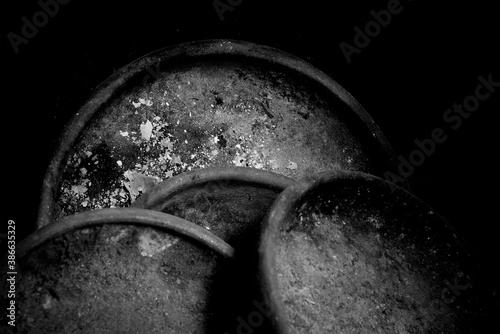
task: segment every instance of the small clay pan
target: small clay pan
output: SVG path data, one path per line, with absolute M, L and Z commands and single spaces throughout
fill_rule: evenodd
M 264 221 L 262 241 L 259 251 L 263 293 L 276 329 L 280 333 L 484 333 L 480 327 L 487 313 L 494 291 L 490 289 L 482 270 L 464 242 L 446 221 L 430 207 L 406 191 L 377 177 L 362 173 L 338 170 L 304 178 L 285 190 L 276 200 Z
M 208 230 L 235 248 L 235 259 L 227 264 L 217 277 L 215 295 L 219 296 L 217 308 L 227 309 L 227 313 L 219 318 L 215 315 L 211 320 L 220 333 L 246 331 L 250 329 L 255 333 L 270 333 L 270 324 L 263 311 L 258 306 L 262 299 L 256 274 L 258 261 L 257 251 L 260 235 L 262 221 L 277 196 L 288 186 L 293 185 L 293 180 L 285 176 L 264 170 L 242 167 L 219 167 L 198 169 L 175 176 L 161 183 L 140 197 L 133 205 L 142 208 L 160 211 L 186 219 Z
M 213 308 L 213 300 L 219 297 L 213 294 L 216 274 L 223 263 L 235 253 L 230 246 L 206 230 L 185 220 L 158 212 L 134 208 L 96 210 L 64 218 L 37 231 L 17 245 L 16 305 L 16 327 L 7 324 L 6 312 L 2 313 L 0 332 L 5 333 L 209 333 L 209 320 L 217 313 L 225 310 Z M 7 291 L 8 283 L 5 276 L 2 280 L 2 291 Z M 9 302 L 5 293 L 0 298 L 3 306 Z

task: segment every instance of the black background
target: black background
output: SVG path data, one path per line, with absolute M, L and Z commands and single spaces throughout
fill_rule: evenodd
M 413 140 L 428 138 L 433 129 L 445 125 L 442 119 L 444 111 L 475 92 L 479 74 L 486 78 L 492 72 L 494 81 L 500 82 L 500 1 L 434 2 L 401 0 L 403 10 L 358 54 L 352 55 L 352 62 L 348 64 L 339 46 L 341 42 L 353 43 L 355 25 L 362 29 L 372 18 L 369 11 L 386 9 L 388 1 L 301 1 L 260 1 L 244 0 L 220 20 L 211 1 L 72 1 L 59 7 L 59 12 L 26 44 L 21 45 L 16 55 L 6 35 L 10 32 L 21 34 L 23 15 L 30 20 L 40 8 L 36 1 L 1 1 L 0 126 L 1 225 L 11 219 L 16 222 L 18 240 L 34 230 L 42 180 L 62 127 L 97 85 L 119 68 L 147 53 L 166 46 L 193 40 L 220 38 L 240 39 L 276 47 L 306 60 L 330 75 L 353 95 L 369 112 L 387 136 L 397 153 L 407 157 L 416 147 Z M 409 177 L 414 193 L 432 206 L 453 224 L 468 240 L 484 262 L 490 265 L 499 281 L 500 254 L 500 163 L 499 117 L 500 86 L 456 131 L 447 129 L 448 139 Z

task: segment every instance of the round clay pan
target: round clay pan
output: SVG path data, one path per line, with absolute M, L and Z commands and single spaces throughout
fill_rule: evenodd
M 67 217 L 36 231 L 17 246 L 16 305 L 16 327 L 8 326 L 6 319 L 2 319 L 1 333 L 21 332 L 26 333 L 159 333 L 200 333 L 211 332 L 210 320 L 216 313 L 226 311 L 216 307 L 219 296 L 213 294 L 217 273 L 234 254 L 234 250 L 224 242 L 204 229 L 180 218 L 158 212 L 134 208 L 95 210 Z M 6 279 L 2 279 L 2 287 L 6 288 L 8 283 Z M 7 294 L 2 294 L 1 299 L 6 302 Z
M 242 166 L 271 171 L 296 179 L 316 172 L 338 169 L 356 170 L 378 175 L 395 166 L 395 157 L 389 144 L 373 120 L 358 102 L 336 82 L 315 67 L 293 56 L 272 48 L 245 42 L 222 40 L 211 40 L 183 44 L 155 51 L 120 69 L 96 89 L 65 129 L 45 177 L 43 185 L 42 201 L 39 209 L 38 226 L 44 226 L 53 220 L 78 212 L 107 207 L 127 207 L 154 185 L 173 176 L 194 169 L 225 166 Z
M 259 251 L 263 294 L 278 333 L 481 333 L 481 323 L 488 315 L 495 294 L 482 268 L 452 227 L 430 207 L 406 191 L 377 177 L 358 172 L 346 171 L 335 171 L 304 178 L 285 190 L 277 199 L 264 222 L 262 241 Z
M 259 311 L 254 302 L 263 300 L 256 275 L 258 266 L 257 250 L 259 242 L 262 220 L 277 197 L 285 188 L 293 184 L 293 180 L 285 176 L 268 171 L 245 167 L 211 167 L 198 169 L 175 176 L 159 184 L 140 197 L 132 206 L 136 207 L 160 211 L 183 218 L 208 230 L 232 246 L 235 251 L 234 261 L 227 265 L 225 272 L 219 275 L 213 290 L 215 294 L 225 298 L 219 298 L 220 308 L 232 307 L 226 313 L 217 315 L 212 318 L 213 323 L 218 323 L 220 333 L 238 332 L 240 318 L 248 322 L 247 316 Z M 271 325 L 266 316 L 261 316 L 254 333 L 270 333 Z

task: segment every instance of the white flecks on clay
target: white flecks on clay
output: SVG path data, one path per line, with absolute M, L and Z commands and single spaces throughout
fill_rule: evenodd
M 140 125 L 141 138 L 146 139 L 144 140 L 149 141 L 152 134 L 153 125 L 152 124 L 148 119 L 146 122 Z
M 135 172 L 136 171 L 126 170 L 124 175 L 126 179 L 123 183 L 125 187 L 128 191 L 131 197 L 131 201 L 132 203 L 143 193 L 155 186 L 159 181 L 157 178 L 147 176 L 141 173 Z
M 87 187 L 86 187 L 83 185 L 75 185 L 71 187 L 71 190 L 76 194 L 83 194 L 87 191 Z
M 152 229 L 147 229 L 142 231 L 138 238 L 139 239 L 138 246 L 140 254 L 145 257 L 151 257 L 164 251 L 168 248 L 177 243 L 179 239 L 167 234 L 160 234 Z
M 45 310 L 47 310 L 53 307 L 53 305 L 57 302 L 50 294 L 46 294 L 45 296 L 45 300 L 42 306 Z
M 122 228 L 117 232 L 119 233 L 109 238 L 109 241 L 111 241 L 111 243 L 116 243 L 130 234 L 132 230 L 131 228 Z
M 119 100 L 108 110 L 103 122 L 99 121 L 94 124 L 95 129 L 84 136 L 76 146 L 76 153 L 69 158 L 67 165 L 73 168 L 61 185 L 58 200 L 61 204 L 61 216 L 80 211 L 110 207 L 125 207 L 132 203 L 151 186 L 171 177 L 193 169 L 225 165 L 241 166 L 274 171 L 294 178 L 299 177 L 307 169 L 302 167 L 302 162 L 307 162 L 308 168 L 332 169 L 338 161 L 316 162 L 313 156 L 321 156 L 326 148 L 314 152 L 302 146 L 305 136 L 299 132 L 289 135 L 287 126 L 296 129 L 296 123 L 300 118 L 287 116 L 286 111 L 307 109 L 302 103 L 276 93 L 267 92 L 267 99 L 274 102 L 266 108 L 273 117 L 264 112 L 253 92 L 246 87 L 234 92 L 233 78 L 224 85 L 228 91 L 222 92 L 223 104 L 213 103 L 213 95 L 202 86 L 209 82 L 195 70 L 186 75 L 196 76 L 187 89 L 187 80 L 178 89 L 175 75 L 166 79 L 168 90 L 155 88 L 151 85 L 146 86 L 134 96 Z M 110 153 L 97 152 L 98 146 L 106 143 L 108 137 L 100 137 L 105 132 L 118 142 Z M 318 120 L 310 133 L 324 133 L 321 122 L 321 111 L 317 110 L 313 112 Z M 102 183 L 102 172 L 108 173 L 110 166 L 115 176 L 109 183 Z M 342 167 L 355 167 L 343 158 Z M 118 118 L 123 121 L 117 125 L 114 121 Z M 357 160 L 356 156 L 350 155 L 348 159 Z M 72 170 L 80 170 L 77 177 Z M 327 147 L 337 147 L 330 142 Z M 345 153 L 345 147 L 337 149 Z M 304 134 L 309 125 L 305 123 Z M 283 122 L 283 116 L 290 117 Z M 281 123 L 275 123 L 279 118 Z

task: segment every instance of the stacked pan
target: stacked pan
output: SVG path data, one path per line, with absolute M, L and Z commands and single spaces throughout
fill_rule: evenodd
M 31 333 L 453 333 L 481 331 L 482 317 L 487 315 L 492 292 L 483 279 L 482 267 L 458 234 L 437 212 L 411 194 L 406 184 L 396 185 L 383 179 L 385 172 L 395 170 L 394 152 L 372 119 L 353 97 L 327 75 L 302 60 L 272 48 L 239 41 L 213 40 L 179 45 L 153 52 L 117 71 L 94 91 L 66 128 L 46 174 L 37 224 L 40 228 L 17 246 L 18 263 L 17 312 L 16 332 Z

